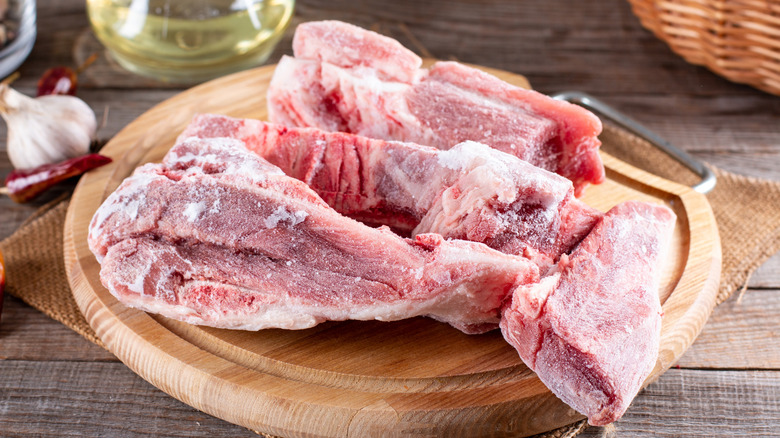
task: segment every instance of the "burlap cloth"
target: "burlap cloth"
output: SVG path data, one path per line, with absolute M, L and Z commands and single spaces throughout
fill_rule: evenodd
M 7 292 L 69 327 L 94 343 L 104 346 L 80 312 L 71 294 L 68 283 L 63 260 L 63 226 L 69 201 L 65 199 L 46 204 L 29 219 L 11 236 L 0 243 L 7 266 Z M 717 302 L 721 303 L 739 289 L 744 287 L 751 274 L 768 258 L 780 249 L 780 195 L 780 183 L 740 176 L 713 167 L 718 179 L 716 188 L 707 196 L 712 206 L 719 227 L 723 253 L 722 277 Z M 655 174 L 686 184 L 697 183 L 697 177 L 661 152 L 656 150 L 643 141 L 617 128 L 606 126 L 603 134 L 604 150 L 621 159 Z M 583 421 L 539 436 L 553 438 L 568 438 L 578 434 L 587 427 Z

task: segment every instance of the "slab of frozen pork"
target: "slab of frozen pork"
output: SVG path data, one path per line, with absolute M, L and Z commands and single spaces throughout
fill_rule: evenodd
M 564 256 L 548 275 L 538 283 L 520 287 L 514 291 L 511 304 L 505 309 L 501 323 L 501 329 L 507 341 L 515 347 L 523 360 L 556 395 L 573 408 L 586 415 L 591 425 L 605 425 L 620 418 L 655 365 L 658 354 L 662 312 L 658 294 L 661 271 L 676 219 L 667 207 L 630 201 L 612 208 L 572 253 Z
M 254 330 L 273 327 L 292 329 L 308 328 L 326 320 L 395 320 L 427 315 L 471 334 L 497 328 L 501 307 L 514 286 L 539 280 L 538 266 L 522 257 L 503 254 L 478 243 L 443 239 L 437 234 L 424 234 L 404 240 L 386 228 L 374 229 L 337 213 L 300 181 L 287 176 L 234 139 L 187 139 L 178 143 L 160 164 L 148 164 L 139 168 L 100 206 L 90 225 L 89 246 L 101 263 L 101 281 L 124 304 L 191 323 L 227 328 Z
M 597 117 L 580 107 L 550 98 L 537 92 L 516 87 L 482 71 L 454 62 L 438 62 L 429 69 L 421 69 L 422 60 L 395 40 L 352 25 L 336 21 L 301 23 L 296 30 L 293 45 L 295 57 L 284 57 L 278 65 L 268 91 L 269 120 L 288 126 L 315 127 L 329 131 L 342 131 L 379 139 L 405 141 L 447 149 L 468 140 L 485 144 L 570 179 L 578 197 L 588 183 L 601 183 L 604 179 L 604 169 L 598 153 L 601 124 Z
M 396 213 L 408 219 L 407 226 L 456 230 L 472 216 L 500 222 L 530 212 L 524 225 L 544 238 L 570 214 L 536 221 L 535 204 L 559 214 L 582 204 L 572 197 L 571 182 L 503 153 L 469 142 L 445 152 L 426 147 L 309 129 L 287 129 L 276 124 L 201 115 L 160 163 L 143 165 L 101 204 L 90 225 L 89 246 L 101 263 L 101 281 L 124 304 L 190 323 L 236 329 L 307 328 L 326 320 L 395 320 L 425 315 L 443 321 L 467 333 L 480 333 L 499 326 L 520 357 L 563 401 L 589 417 L 591 424 L 606 424 L 621 416 L 657 360 L 661 310 L 657 292 L 661 265 L 675 219 L 668 208 L 639 202 L 622 203 L 605 214 L 591 215 L 584 240 L 559 255 L 559 260 L 541 277 L 538 260 L 494 250 L 482 243 L 443 238 L 440 234 L 420 233 L 410 240 L 397 236 L 386 227 L 372 228 L 338 213 L 304 182 L 308 182 L 341 209 L 370 214 L 380 223 Z M 531 204 L 511 213 L 515 197 Z
M 343 133 L 331 133 L 309 128 L 289 128 L 266 122 L 215 115 L 199 115 L 181 136 L 228 137 L 242 140 L 248 148 L 278 166 L 287 174 L 307 183 L 338 211 L 377 223 L 392 224 L 397 228 L 439 232 L 446 236 L 482 241 L 504 252 L 517 253 L 512 250 L 524 246 L 522 253 L 550 272 L 539 281 L 519 286 L 509 295 L 501 324 L 505 338 L 517 349 L 525 363 L 565 402 L 589 417 L 592 424 L 603 424 L 616 420 L 624 412 L 657 360 L 661 316 L 658 286 L 663 261 L 676 217 L 667 207 L 631 201 L 618 205 L 604 216 L 573 198 L 570 181 L 503 153 L 469 141 L 446 151 L 406 143 L 375 140 Z M 548 244 L 563 241 L 571 242 L 552 251 Z M 563 235 L 577 236 L 577 240 L 561 239 Z
M 280 168 L 285 174 L 305 182 L 338 212 L 367 223 L 390 226 L 395 230 L 411 234 L 437 233 L 446 238 L 480 242 L 506 253 L 524 255 L 543 267 L 551 266 L 561 255 L 569 252 L 589 231 L 602 214 L 573 197 L 572 183 L 563 177 L 534 166 L 515 157 L 474 142 L 464 142 L 446 151 L 410 143 L 377 140 L 351 134 L 323 131 L 313 128 L 292 128 L 251 119 L 237 119 L 221 115 L 203 114 L 195 117 L 179 138 L 195 137 L 206 138 L 230 137 L 240 140 L 251 150 Z

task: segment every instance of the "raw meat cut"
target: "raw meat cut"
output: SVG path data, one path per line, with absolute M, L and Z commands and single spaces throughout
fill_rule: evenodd
M 476 141 L 516 156 L 532 164 L 562 175 L 573 182 L 576 196 L 580 195 L 588 183 L 601 183 L 604 179 L 604 170 L 598 153 L 601 124 L 597 117 L 580 107 L 550 98 L 534 91 L 518 88 L 482 71 L 454 62 L 437 62 L 429 70 L 421 69 L 421 59 L 394 40 L 349 24 L 335 21 L 302 23 L 297 27 L 293 43 L 295 58 L 284 56 L 278 65 L 268 91 L 269 120 L 288 126 L 315 127 L 330 131 L 342 131 L 379 139 L 405 141 L 447 149 L 466 140 Z
M 375 229 L 338 214 L 302 182 L 284 175 L 280 170 L 246 149 L 238 140 L 189 138 L 178 143 L 166 156 L 162 164 L 146 164 L 135 171 L 99 208 L 90 224 L 89 247 L 101 262 L 101 282 L 124 304 L 191 323 L 250 330 L 273 327 L 299 329 L 313 326 L 325 320 L 364 319 L 393 320 L 425 315 L 450 324 L 468 333 L 479 333 L 497 327 L 502 304 L 515 286 L 539 280 L 538 267 L 525 258 L 504 254 L 478 243 L 443 239 L 437 234 L 424 234 L 405 240 L 385 228 Z
M 338 212 L 370 224 L 386 225 L 403 232 L 440 234 L 444 237 L 480 242 L 506 253 L 524 255 L 544 267 L 551 265 L 561 254 L 568 253 L 591 229 L 602 213 L 574 198 L 571 181 L 514 157 L 474 142 L 464 142 L 447 151 L 408 143 L 377 140 L 350 134 L 327 132 L 312 128 L 290 128 L 253 119 L 236 119 L 220 115 L 204 114 L 197 116 L 179 137 L 180 141 L 191 136 L 203 138 L 226 137 L 239 139 L 251 150 L 280 168 L 285 174 L 305 182 Z
M 660 273 L 675 221 L 675 215 L 666 207 L 630 201 L 612 208 L 569 256 L 564 255 L 551 273 L 538 283 L 519 287 L 514 291 L 511 304 L 504 311 L 501 326 L 504 336 L 517 350 L 523 360 L 558 397 L 575 409 L 588 416 L 590 424 L 603 425 L 614 421 L 622 415 L 655 365 L 659 346 L 662 312 L 658 295 Z
M 557 247 L 560 262 L 537 283 L 529 283 L 513 290 L 500 324 L 506 338 L 518 351 L 523 359 L 564 402 L 589 416 L 592 424 L 606 424 L 620 417 L 655 364 L 660 334 L 660 304 L 657 292 L 661 261 L 676 219 L 668 208 L 632 201 L 615 207 L 604 217 L 572 197 L 571 182 L 505 154 L 468 141 L 446 152 L 409 143 L 387 142 L 341 133 L 327 133 L 314 129 L 290 128 L 254 120 L 214 115 L 198 115 L 180 137 L 230 137 L 244 141 L 248 148 L 280 167 L 287 174 L 307 183 L 339 211 L 381 223 L 427 231 L 484 242 L 508 253 L 512 248 L 484 231 L 500 229 L 522 245 L 548 250 L 544 243 L 566 234 L 565 226 L 579 227 L 586 239 L 568 256 L 576 241 Z M 529 251 L 538 264 L 542 252 Z M 464 237 L 456 234 L 465 229 Z
M 246 150 L 238 140 L 187 138 L 174 147 L 161 165 L 149 164 L 140 168 L 100 207 L 90 226 L 89 246 L 102 262 L 101 279 L 109 290 L 128 305 L 192 323 L 253 330 L 270 327 L 305 328 L 326 320 L 363 319 L 395 320 L 424 314 L 446 322 L 470 334 L 494 328 L 507 298 L 512 304 L 503 311 L 502 331 L 529 366 L 567 403 L 588 415 L 593 424 L 615 420 L 630 402 L 656 359 L 660 315 L 657 294 L 657 263 L 672 215 L 667 210 L 638 203 L 626 203 L 610 211 L 569 257 L 564 255 L 551 274 L 539 282 L 538 269 L 524 258 L 501 254 L 475 242 L 445 241 L 436 234 L 419 234 L 415 240 L 401 239 L 385 229 L 372 229 L 337 214 L 301 182 L 284 175 L 279 169 Z

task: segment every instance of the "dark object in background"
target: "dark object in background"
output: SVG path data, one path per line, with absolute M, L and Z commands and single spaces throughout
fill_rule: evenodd
M 18 35 L 19 22 L 18 17 L 16 17 L 10 12 L 14 9 L 10 7 L 12 2 L 9 0 L 0 0 L 0 48 L 4 47 Z

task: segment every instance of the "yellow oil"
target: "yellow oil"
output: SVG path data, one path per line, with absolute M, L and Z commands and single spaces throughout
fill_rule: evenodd
M 87 0 L 88 14 L 95 34 L 122 66 L 136 73 L 176 83 L 195 83 L 258 65 L 266 61 L 286 29 L 294 11 L 294 0 Z

